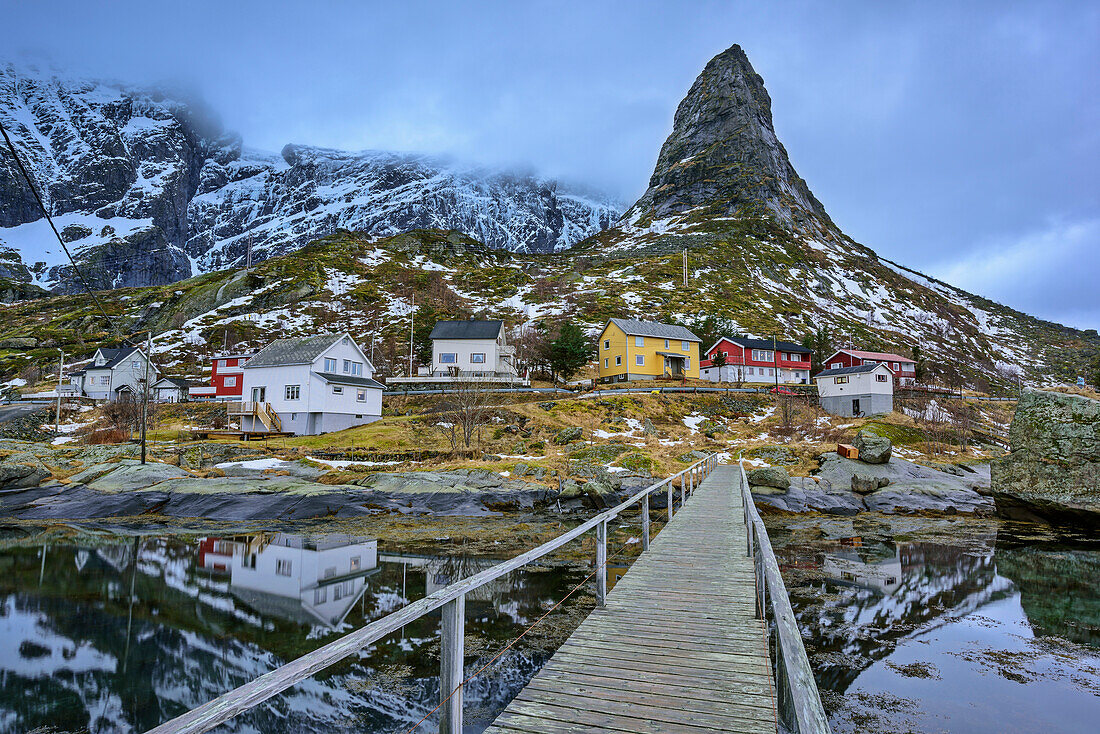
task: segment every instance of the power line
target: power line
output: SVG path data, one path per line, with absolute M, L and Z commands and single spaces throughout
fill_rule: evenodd
M 12 156 L 26 181 L 48 223 L 69 260 L 82 285 L 91 297 L 112 330 L 118 333 L 118 328 L 108 315 L 81 272 L 55 225 L 28 172 L 21 161 L 11 140 L 4 126 L 0 122 L 0 131 L 10 151 Z

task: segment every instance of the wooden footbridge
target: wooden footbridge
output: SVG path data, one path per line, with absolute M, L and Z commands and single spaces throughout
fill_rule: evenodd
M 806 654 L 764 525 L 752 502 L 742 466 L 720 466 L 713 455 L 678 474 L 646 488 L 624 502 L 543 545 L 440 590 L 152 730 L 150 734 L 197 734 L 211 729 L 361 649 L 424 614 L 442 608 L 441 703 L 434 716 L 416 731 L 462 732 L 462 696 L 465 677 L 463 639 L 466 594 L 592 531 L 596 533 L 595 583 L 598 606 L 491 725 L 486 734 L 657 733 L 699 734 L 717 732 L 828 734 L 829 728 Z M 640 504 L 643 552 L 611 592 L 607 592 L 607 523 Z M 668 521 L 651 543 L 650 496 L 663 490 L 667 498 Z M 681 506 L 674 511 L 677 489 Z

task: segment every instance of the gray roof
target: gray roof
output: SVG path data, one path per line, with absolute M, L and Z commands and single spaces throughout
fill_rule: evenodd
M 729 341 L 745 348 L 756 349 L 762 349 L 773 350 L 773 343 L 771 339 L 761 339 L 737 337 L 724 337 Z M 796 343 L 780 340 L 776 340 L 774 343 L 776 351 L 781 351 L 799 353 L 812 353 L 812 350 Z
M 847 367 L 828 369 L 820 372 L 814 377 L 855 374 L 871 372 L 881 365 L 877 364 L 870 365 L 860 365 L 852 367 Z
M 430 335 L 429 339 L 490 339 L 494 340 L 498 337 L 503 326 L 503 320 L 449 320 L 447 321 L 437 321 Z
M 192 385 L 191 381 L 183 378 L 169 377 L 164 377 L 153 384 L 153 388 L 163 382 L 167 382 L 179 388 L 188 388 Z
M 643 336 L 700 342 L 701 340 L 684 326 L 664 324 L 650 321 L 631 319 L 612 318 L 608 322 L 617 326 L 628 335 L 635 336 Z
M 384 389 L 384 385 L 370 378 L 359 376 L 347 375 L 319 372 L 314 372 L 317 376 L 329 383 L 359 387 L 368 387 Z
M 343 336 L 343 334 L 331 333 L 323 333 L 313 336 L 278 339 L 265 347 L 243 365 L 244 368 L 275 366 L 310 363 L 324 352 Z

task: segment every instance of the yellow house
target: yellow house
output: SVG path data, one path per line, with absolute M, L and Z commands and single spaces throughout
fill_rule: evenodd
M 700 378 L 699 361 L 700 339 L 685 327 L 641 320 L 611 318 L 601 332 L 597 346 L 600 381 L 604 382 L 669 378 Z

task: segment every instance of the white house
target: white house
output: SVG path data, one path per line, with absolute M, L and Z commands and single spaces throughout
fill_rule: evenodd
M 507 343 L 506 332 L 503 320 L 464 320 L 460 321 L 438 321 L 429 335 L 433 345 L 432 364 L 427 368 L 422 368 L 415 378 L 391 378 L 390 382 L 419 383 L 436 383 L 471 377 L 497 382 L 523 384 L 524 380 L 519 375 L 514 364 L 515 348 Z
M 138 398 L 141 394 L 141 386 L 146 376 L 146 357 L 140 348 L 131 346 L 116 348 L 98 348 L 87 366 L 70 374 L 69 382 L 76 387 L 75 393 L 95 399 L 113 401 L 125 397 Z M 151 362 L 148 367 L 148 373 L 151 384 L 159 378 L 159 370 Z
M 892 412 L 893 402 L 894 375 L 888 366 L 879 363 L 826 369 L 816 375 L 820 404 L 823 410 L 831 414 L 846 417 L 857 417 L 882 414 Z
M 180 378 L 164 377 L 152 384 L 151 398 L 157 402 L 181 402 L 189 399 L 191 384 L 188 380 Z
M 330 628 L 339 625 L 366 589 L 367 577 L 378 571 L 377 541 L 342 535 L 331 535 L 316 539 L 301 535 L 276 533 L 272 536 L 257 536 L 244 543 L 233 543 L 232 548 L 216 548 L 225 557 L 232 551 L 232 557 L 223 561 L 230 572 L 230 592 L 257 611 L 304 623 L 320 623 Z
M 374 367 L 361 349 L 347 333 L 326 333 L 314 336 L 280 339 L 261 350 L 244 364 L 242 369 L 243 403 L 229 403 L 230 416 L 239 416 L 242 431 L 265 432 L 288 432 L 311 435 L 340 430 L 380 419 L 383 385 L 373 379 Z

